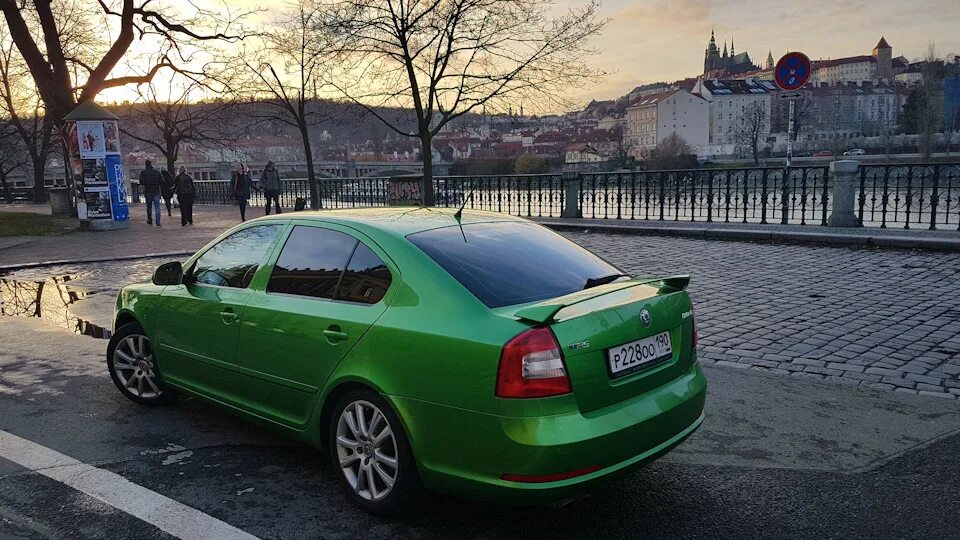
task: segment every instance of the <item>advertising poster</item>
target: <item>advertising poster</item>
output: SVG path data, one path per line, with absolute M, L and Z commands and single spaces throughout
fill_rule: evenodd
M 108 219 L 112 217 L 112 207 L 109 187 L 105 186 L 101 187 L 84 187 L 84 200 L 86 204 L 87 219 Z
M 105 145 L 105 152 L 108 154 L 120 154 L 120 139 L 118 126 L 116 121 L 110 120 L 106 120 L 102 122 Z
M 121 156 L 108 154 L 105 159 L 105 166 L 107 177 L 109 182 L 112 205 L 113 221 L 126 221 L 129 217 L 129 209 L 127 205 L 125 185 L 124 168 Z
M 103 121 L 76 121 L 79 151 L 81 158 L 103 158 L 105 155 L 105 139 Z
M 82 178 L 84 187 L 102 186 L 106 186 L 108 182 L 106 167 L 104 158 L 90 158 L 81 160 Z

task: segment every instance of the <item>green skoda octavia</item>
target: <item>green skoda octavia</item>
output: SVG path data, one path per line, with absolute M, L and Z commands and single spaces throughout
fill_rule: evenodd
M 562 236 L 531 222 L 495 213 L 418 208 L 382 208 L 293 213 L 257 219 L 230 229 L 184 262 L 161 264 L 150 283 L 125 286 L 118 296 L 114 333 L 107 352 L 109 374 L 124 396 L 141 404 L 161 404 L 180 393 L 196 396 L 325 448 L 343 488 L 360 507 L 375 514 L 391 514 L 409 506 L 423 488 L 493 501 L 534 504 L 581 493 L 616 475 L 661 456 L 692 433 L 702 422 L 707 383 L 696 359 L 696 328 L 685 276 L 634 278 Z

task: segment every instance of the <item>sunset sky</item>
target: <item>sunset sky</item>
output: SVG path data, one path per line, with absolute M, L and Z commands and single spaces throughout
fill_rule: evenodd
M 868 54 L 882 35 L 893 46 L 895 56 L 903 55 L 912 60 L 922 58 L 929 42 L 935 42 L 939 55 L 960 54 L 960 0 L 604 0 L 601 12 L 611 20 L 602 34 L 595 39 L 594 46 L 599 51 L 593 63 L 610 75 L 587 88 L 573 91 L 582 104 L 594 99 L 609 99 L 622 95 L 639 84 L 660 81 L 670 81 L 701 74 L 704 49 L 712 27 L 716 32 L 721 49 L 724 39 L 735 41 L 737 51 L 748 51 L 755 63 L 762 64 L 771 49 L 775 58 L 788 50 L 801 50 L 813 59 Z M 135 94 L 128 89 L 105 92 L 100 98 L 106 102 L 135 98 Z M 258 19 L 268 20 L 277 14 L 280 4 L 272 4 Z M 265 5 L 260 0 L 229 0 L 238 6 Z M 558 8 L 582 5 L 583 0 L 557 0 Z M 219 5 L 215 1 L 199 0 L 199 4 Z

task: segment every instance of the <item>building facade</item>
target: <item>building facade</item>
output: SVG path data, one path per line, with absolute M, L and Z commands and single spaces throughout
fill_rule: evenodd
M 907 68 L 907 62 L 902 58 L 894 58 L 892 48 L 882 36 L 871 54 L 840 58 L 814 61 L 811 82 L 833 84 L 851 82 L 855 83 L 884 81 L 894 79 L 896 75 Z
M 736 134 L 744 120 L 744 115 L 756 105 L 764 111 L 764 125 L 762 130 L 764 139 L 770 133 L 771 101 L 776 89 L 775 84 L 769 81 L 752 78 L 746 79 L 726 80 L 709 79 L 699 81 L 694 92 L 709 102 L 709 127 L 705 153 L 714 155 L 734 153 L 736 144 Z
M 692 147 L 702 146 L 707 143 L 707 127 L 709 123 L 709 104 L 705 99 L 685 90 L 676 89 L 668 92 L 642 97 L 627 109 L 627 129 L 626 136 L 630 150 L 630 154 L 636 157 L 643 157 L 669 136 L 676 134 Z

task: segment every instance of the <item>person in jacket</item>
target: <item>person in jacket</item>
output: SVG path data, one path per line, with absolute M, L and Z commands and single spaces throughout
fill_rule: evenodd
M 174 195 L 174 177 L 165 167 L 161 169 L 161 194 L 167 210 L 168 212 L 168 216 L 172 217 L 172 199 Z
M 150 159 L 144 161 L 145 169 L 139 174 L 139 184 L 144 189 L 144 193 L 147 206 L 146 210 L 147 214 L 147 225 L 154 225 L 153 214 L 156 213 L 156 226 L 161 228 L 160 209 L 161 187 L 161 174 L 153 167 Z
M 238 163 L 231 175 L 231 189 L 240 209 L 241 216 L 241 220 L 245 222 L 245 213 L 251 193 L 252 185 L 252 179 L 250 175 L 249 170 L 243 163 Z
M 266 200 L 265 215 L 269 215 L 271 211 L 271 202 L 273 200 L 276 214 L 281 214 L 281 209 L 279 200 L 281 189 L 280 176 L 273 161 L 268 161 L 260 177 L 260 185 L 264 192 Z
M 192 176 L 188 174 L 184 166 L 180 166 L 178 174 L 174 181 L 174 192 L 178 198 L 181 214 L 181 226 L 193 225 L 193 206 L 196 194 L 196 190 Z

